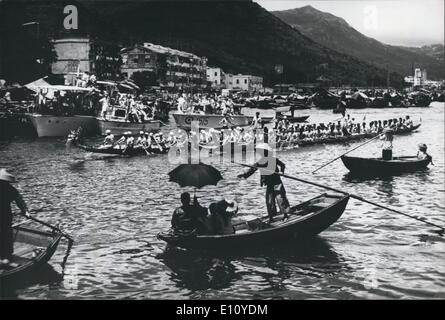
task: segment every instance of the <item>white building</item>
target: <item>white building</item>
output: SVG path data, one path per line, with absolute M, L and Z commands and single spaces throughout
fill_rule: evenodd
M 91 43 L 89 38 L 65 38 L 61 39 L 58 39 L 51 41 L 57 54 L 57 60 L 51 64 L 51 70 L 53 74 L 64 75 L 66 83 L 74 83 L 77 72 L 91 72 L 94 66 L 91 54 Z
M 215 88 L 221 88 L 225 87 L 225 76 L 224 72 L 221 68 L 215 67 L 208 67 L 206 72 L 207 78 L 207 82 L 211 83 L 211 86 Z
M 426 69 L 421 70 L 420 68 L 416 68 L 414 72 L 413 82 L 412 82 L 414 86 L 420 86 L 424 85 L 427 80 L 427 73 Z
M 260 91 L 263 87 L 263 78 L 261 77 L 250 75 L 245 75 L 239 74 L 235 75 L 231 74 L 225 74 L 225 85 L 227 89 L 237 89 L 245 91 Z
M 150 43 L 143 43 L 143 45 L 137 45 L 122 49 L 121 54 L 122 62 L 121 71 L 128 79 L 136 72 L 150 72 L 157 76 L 159 82 L 163 82 L 170 87 L 186 87 L 205 86 L 206 80 L 207 59 L 204 57 L 200 57 L 194 54 Z

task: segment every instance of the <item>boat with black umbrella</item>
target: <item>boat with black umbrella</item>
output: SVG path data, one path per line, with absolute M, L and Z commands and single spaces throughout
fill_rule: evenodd
M 349 195 L 333 195 L 323 194 L 291 207 L 288 219 L 284 220 L 282 215 L 278 215 L 271 221 L 265 210 L 263 215 L 258 218 L 239 222 L 233 225 L 235 230 L 234 234 L 214 235 L 202 235 L 195 232 L 183 233 L 177 233 L 171 230 L 158 234 L 158 238 L 172 245 L 184 248 L 230 250 L 241 248 L 257 247 L 260 245 L 275 246 L 302 238 L 312 237 L 323 231 L 339 219 L 345 209 L 349 199 Z M 206 185 L 215 185 L 223 178 L 218 170 L 210 165 L 199 163 L 201 164 L 183 164 L 169 173 L 170 181 L 177 182 L 181 187 L 190 186 L 200 188 Z

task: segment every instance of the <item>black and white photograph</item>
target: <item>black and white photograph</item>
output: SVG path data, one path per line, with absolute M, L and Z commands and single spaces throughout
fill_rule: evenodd
M 444 0 L 163 0 L 0 0 L 0 300 L 168 300 L 177 304 L 164 309 L 166 315 L 205 318 L 271 316 L 274 300 L 445 300 L 445 115 Z M 204 303 L 217 300 L 225 303 L 206 307 Z

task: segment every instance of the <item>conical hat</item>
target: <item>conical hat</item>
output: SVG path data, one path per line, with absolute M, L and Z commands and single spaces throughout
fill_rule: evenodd
M 14 176 L 7 172 L 7 170 L 3 168 L 1 168 L 0 171 L 0 180 L 5 181 L 12 183 L 16 182 L 16 180 Z
M 256 145 L 256 149 L 261 149 L 269 151 L 273 151 L 273 149 L 266 143 L 258 143 L 260 144 Z

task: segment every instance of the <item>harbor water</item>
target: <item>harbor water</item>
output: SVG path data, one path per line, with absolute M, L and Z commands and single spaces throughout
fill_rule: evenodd
M 2 288 L 3 297 L 55 299 L 106 299 L 110 298 L 147 299 L 204 299 L 245 298 L 284 299 L 445 298 L 445 238 L 433 232 L 434 228 L 400 215 L 351 199 L 341 219 L 317 237 L 303 242 L 285 243 L 277 249 L 259 247 L 248 252 L 228 251 L 224 253 L 187 251 L 168 247 L 155 236 L 169 227 L 172 212 L 179 204 L 180 192 L 187 190 L 169 182 L 167 173 L 176 166 L 168 162 L 167 155 L 143 156 L 130 158 L 96 155 L 74 148 L 66 149 L 65 139 L 18 139 L 0 142 L 0 167 L 5 167 L 19 178 L 17 186 L 31 209 L 39 209 L 38 219 L 59 225 L 76 240 L 70 251 L 64 241 L 49 263 L 34 280 L 13 288 Z M 366 115 L 366 121 L 403 117 L 409 114 L 415 123 L 422 122 L 419 132 L 395 137 L 393 155 L 416 155 L 418 142 L 426 143 L 434 164 L 424 171 L 382 179 L 361 180 L 349 177 L 341 161 L 337 161 L 313 174 L 312 170 L 362 142 L 307 147 L 279 152 L 278 157 L 287 164 L 285 173 L 355 194 L 374 202 L 445 225 L 444 136 L 444 103 L 434 103 L 428 108 L 351 110 L 351 116 L 361 121 Z M 235 176 L 245 169 L 233 164 L 215 164 L 225 178 L 215 187 L 206 187 L 196 192 L 202 205 L 207 205 L 223 196 L 235 199 L 240 207 L 238 218 L 265 215 L 264 189 L 260 187 L 258 173 L 247 180 L 238 180 Z M 290 202 L 295 204 L 327 191 L 291 180 L 284 180 Z M 309 122 L 329 122 L 339 117 L 328 110 L 302 110 L 301 114 L 310 114 Z M 380 156 L 380 142 L 372 142 L 350 154 L 361 156 Z

